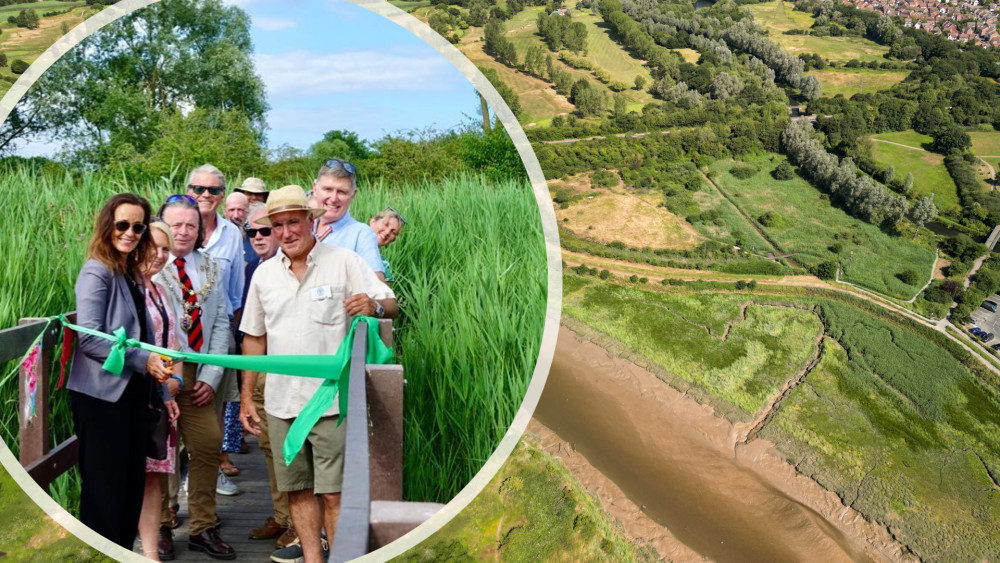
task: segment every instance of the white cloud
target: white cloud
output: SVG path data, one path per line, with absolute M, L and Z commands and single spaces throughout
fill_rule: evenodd
M 253 19 L 253 24 L 254 26 L 266 31 L 278 31 L 295 28 L 298 25 L 296 21 L 286 18 L 257 17 Z
M 270 95 L 280 97 L 291 95 L 298 96 L 312 96 L 373 90 L 380 92 L 403 91 L 441 92 L 450 89 L 454 69 L 447 60 L 436 53 L 428 56 L 408 56 L 401 53 L 368 50 L 331 53 L 316 53 L 304 51 L 287 52 L 279 54 L 260 54 L 255 57 L 257 70 L 266 84 Z

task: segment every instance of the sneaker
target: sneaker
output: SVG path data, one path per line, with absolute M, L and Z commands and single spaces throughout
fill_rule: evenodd
M 294 544 L 274 551 L 270 557 L 270 560 L 275 563 L 304 563 L 304 554 L 300 542 L 297 538 Z M 329 546 L 326 538 L 321 538 L 323 553 L 323 561 L 329 560 Z
M 217 494 L 228 496 L 233 496 L 239 494 L 239 490 L 236 484 L 234 483 L 220 470 L 218 474 L 216 490 Z

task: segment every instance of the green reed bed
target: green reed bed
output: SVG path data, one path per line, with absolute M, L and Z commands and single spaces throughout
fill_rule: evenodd
M 546 259 L 539 214 L 530 185 L 525 182 L 487 183 L 479 177 L 463 176 L 438 182 L 409 185 L 361 185 L 351 213 L 361 221 L 388 204 L 399 210 L 409 223 L 399 240 L 384 252 L 398 280 L 393 286 L 403 311 L 396 323 L 396 339 L 407 382 L 405 397 L 404 487 L 407 499 L 446 502 L 472 478 L 502 438 L 526 392 L 540 346 L 546 299 Z M 21 317 L 52 315 L 74 309 L 73 284 L 85 258 L 86 246 L 96 212 L 111 194 L 132 190 L 149 198 L 155 209 L 169 194 L 177 192 L 183 179 L 151 185 L 133 186 L 119 176 L 96 175 L 47 177 L 23 169 L 0 175 L 0 205 L 11 210 L 0 233 L 0 329 L 14 326 Z M 17 452 L 17 379 L 5 378 L 0 389 L 0 436 Z M 57 444 L 73 433 L 65 390 L 52 393 L 52 444 Z M 72 510 L 78 494 L 78 480 L 71 472 L 53 485 L 55 499 Z M 4 375 L 17 366 L 3 366 Z M 308 189 L 310 183 L 300 179 L 296 181 Z

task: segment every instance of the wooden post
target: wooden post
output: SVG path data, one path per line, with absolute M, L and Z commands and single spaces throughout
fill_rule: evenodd
M 53 334 L 43 334 L 41 341 L 41 353 L 38 359 L 35 398 L 35 413 L 32 417 L 29 408 L 29 373 L 23 366 L 19 368 L 19 407 L 20 437 L 19 460 L 23 467 L 42 458 L 50 450 L 49 435 L 49 368 L 52 356 Z M 19 321 L 19 326 L 41 322 L 47 320 L 38 318 L 24 318 Z
M 367 366 L 368 375 L 367 382 L 369 417 L 369 435 L 371 496 L 372 500 L 395 501 L 402 501 L 403 413 L 403 368 L 399 365 L 376 365 L 372 364 Z

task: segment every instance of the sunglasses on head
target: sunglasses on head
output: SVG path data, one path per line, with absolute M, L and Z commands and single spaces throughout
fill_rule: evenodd
M 225 187 L 208 187 L 202 186 L 188 185 L 187 189 L 193 192 L 197 195 L 202 195 L 206 190 L 213 196 L 219 196 L 223 195 L 225 191 Z
M 408 223 L 404 216 L 397 210 L 391 206 L 387 206 L 383 211 L 388 211 L 392 213 L 397 217 L 398 217 L 402 224 L 408 224 Z
M 336 158 L 332 158 L 325 161 L 324 165 L 328 168 L 334 168 L 338 166 L 342 167 L 349 175 L 354 176 L 356 175 L 356 169 L 354 165 L 344 160 Z
M 263 236 L 267 237 L 271 235 L 271 228 L 269 227 L 252 228 L 248 226 L 245 228 L 248 238 L 255 238 L 258 232 Z
M 137 235 L 140 235 L 145 232 L 147 225 L 140 223 L 131 223 L 128 221 L 123 220 L 121 221 L 117 221 L 113 224 L 116 230 L 123 233 L 129 230 L 130 226 L 133 233 Z
M 183 203 L 187 203 L 197 207 L 197 202 L 194 198 L 189 195 L 185 194 L 177 194 L 169 196 L 166 200 L 166 204 Z

